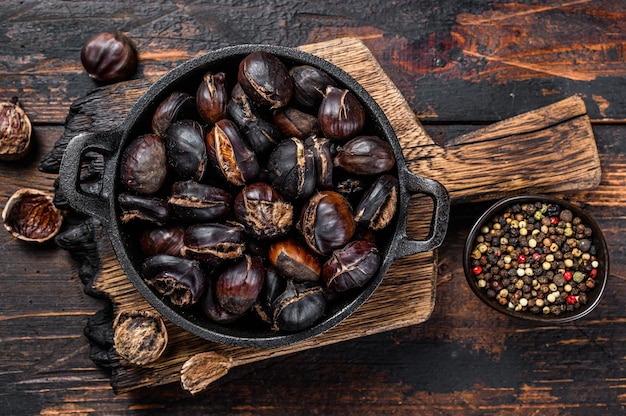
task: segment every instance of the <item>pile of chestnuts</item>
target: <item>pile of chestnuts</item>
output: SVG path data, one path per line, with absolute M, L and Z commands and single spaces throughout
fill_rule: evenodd
M 138 270 L 145 282 L 170 303 L 216 323 L 229 324 L 246 317 L 275 331 L 300 331 L 320 321 L 331 302 L 368 282 L 380 269 L 382 244 L 388 243 L 391 233 L 385 232 L 396 216 L 399 183 L 391 144 L 377 136 L 359 99 L 324 71 L 306 64 L 289 65 L 272 53 L 257 51 L 243 57 L 231 72 L 207 71 L 198 81 L 196 92 L 170 91 L 156 105 L 150 128 L 132 139 L 123 150 L 119 175 L 122 192 L 117 196 L 121 221 L 130 225 L 144 258 Z

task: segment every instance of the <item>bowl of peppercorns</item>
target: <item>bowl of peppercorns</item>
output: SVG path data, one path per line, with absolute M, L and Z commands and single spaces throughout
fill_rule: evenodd
M 513 317 L 538 322 L 569 322 L 580 318 L 591 312 L 598 304 L 604 291 L 609 271 L 608 249 L 602 231 L 596 222 L 583 208 L 565 200 L 539 195 L 525 195 L 506 198 L 497 202 L 481 215 L 469 233 L 464 248 L 464 269 L 467 280 L 474 293 L 485 303 L 494 309 Z

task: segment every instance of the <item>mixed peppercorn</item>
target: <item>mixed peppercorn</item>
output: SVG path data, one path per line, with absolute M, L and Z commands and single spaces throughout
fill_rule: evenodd
M 470 255 L 471 270 L 477 286 L 486 293 L 487 297 L 514 311 L 528 311 L 535 314 L 558 315 L 575 310 L 588 303 L 590 291 L 596 287 L 599 264 L 592 228 L 568 209 L 563 209 L 559 204 L 537 201 L 529 203 L 516 203 L 495 214 L 479 231 L 472 244 Z

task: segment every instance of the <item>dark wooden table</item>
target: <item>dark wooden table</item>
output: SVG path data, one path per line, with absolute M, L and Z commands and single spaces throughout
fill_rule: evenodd
M 0 232 L 0 413 L 6 415 L 65 415 L 145 413 L 175 415 L 206 414 L 348 414 L 501 415 L 524 414 L 562 415 L 623 414 L 626 402 L 626 245 L 623 240 L 626 227 L 626 4 L 623 0 L 527 1 L 330 1 L 300 2 L 224 1 L 213 5 L 198 1 L 4 1 L 0 7 L 0 100 L 18 96 L 34 125 L 35 148 L 24 161 L 0 164 L 0 206 L 20 187 L 51 189 L 56 175 L 39 171 L 37 166 L 63 132 L 70 104 L 96 88 L 81 67 L 79 55 L 83 42 L 94 32 L 120 30 L 133 39 L 141 55 L 137 78 L 161 74 L 192 57 L 222 46 L 244 43 L 264 43 L 293 46 L 347 36 L 359 37 L 377 58 L 434 140 L 444 146 L 447 140 L 485 125 L 576 95 L 585 99 L 602 163 L 602 179 L 598 188 L 566 196 L 588 203 L 588 211 L 598 220 L 610 247 L 611 271 L 604 299 L 590 315 L 574 323 L 542 326 L 511 319 L 487 308 L 471 292 L 464 279 L 460 261 L 462 245 L 470 224 L 489 203 L 453 206 L 449 231 L 439 254 L 440 262 L 435 309 L 426 323 L 236 368 L 206 391 L 193 397 L 174 384 L 115 396 L 110 386 L 109 373 L 89 360 L 89 344 L 82 331 L 88 319 L 106 303 L 85 294 L 77 272 L 77 262 L 55 244 L 33 245 L 13 240 L 8 233 Z

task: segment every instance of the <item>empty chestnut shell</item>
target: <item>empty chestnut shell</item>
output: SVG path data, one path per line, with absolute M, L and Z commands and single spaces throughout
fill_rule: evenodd
M 363 286 L 367 281 L 373 277 L 378 270 L 380 265 L 380 254 L 373 242 L 366 240 L 353 240 L 344 247 L 333 252 L 330 258 L 324 265 L 322 271 L 322 277 L 326 285 L 329 289 L 337 292 L 341 292 Z
M 265 270 L 262 261 L 257 257 L 245 255 L 242 259 L 224 269 L 217 278 L 215 292 L 216 298 L 221 306 L 227 311 L 233 314 L 243 314 L 254 305 L 263 287 L 265 276 Z
M 230 193 L 223 189 L 213 186 L 192 181 L 180 181 L 173 184 L 171 194 L 168 200 L 170 206 L 177 218 L 185 222 L 209 222 L 225 218 L 229 213 L 231 209 L 232 197 Z
M 214 123 L 225 117 L 226 113 L 227 105 L 229 101 L 228 94 L 225 83 L 225 74 L 221 72 L 214 74 L 208 71 L 203 77 L 202 82 L 200 83 L 196 92 L 196 104 L 198 113 L 202 119 L 208 123 Z
M 162 254 L 158 254 L 147 258 L 142 265 L 142 276 L 144 280 L 158 292 L 169 299 L 172 304 L 185 308 L 189 307 L 196 303 L 204 292 L 206 287 L 206 283 L 204 274 L 196 262 L 192 260 L 180 257 Z
M 81 63 L 91 78 L 104 82 L 116 82 L 129 79 L 134 73 L 137 67 L 137 54 L 133 45 L 129 39 L 121 33 L 115 33 L 103 32 L 95 35 L 87 40 L 81 50 Z
M 273 243 L 270 247 L 268 257 L 270 262 L 278 271 L 283 277 L 299 281 L 310 281 L 315 282 L 320 280 L 321 266 L 317 258 L 295 239 L 290 238 Z
M 124 359 L 130 363 L 139 366 L 144 366 L 157 360 L 165 350 L 168 342 L 168 334 L 167 329 L 163 320 L 156 312 L 148 311 L 126 311 L 118 313 L 112 325 L 114 330 L 113 341 L 116 352 Z
M 278 57 L 264 51 L 258 51 L 250 54 L 241 60 L 238 71 L 238 81 L 241 87 L 246 94 L 259 105 L 269 107 L 274 109 L 279 108 L 285 105 L 290 101 L 293 90 L 293 82 L 287 68 Z
M 158 254 L 166 254 L 176 256 L 180 256 L 183 245 L 183 239 L 184 231 L 181 227 L 173 226 L 168 226 L 166 227 L 157 227 L 146 230 L 140 235 L 140 246 L 142 251 L 146 256 L 150 256 Z
M 185 257 L 200 260 L 212 266 L 216 266 L 227 260 L 233 260 L 242 256 L 245 248 L 245 241 L 243 235 L 244 231 L 242 225 L 234 224 L 207 223 L 205 224 L 195 224 L 190 226 L 185 230 L 184 239 L 184 245 L 182 252 Z
M 394 217 L 397 209 L 398 195 L 398 180 L 394 175 L 386 174 L 377 178 L 362 197 L 355 210 L 355 220 L 358 224 L 363 225 L 370 229 L 375 231 L 383 229 L 388 225 Z
M 53 195 L 48 192 L 27 188 L 22 188 L 15 192 L 9 199 L 2 212 L 2 218 L 5 229 L 14 237 L 23 241 L 36 242 L 44 242 L 52 238 L 57 235 L 61 227 L 63 220 L 63 213 L 53 205 Z
M 301 214 L 300 221 L 298 225 L 305 242 L 313 251 L 319 254 L 326 255 L 330 254 L 335 249 L 342 247 L 351 239 L 354 234 L 356 227 L 354 220 L 351 206 L 347 200 L 340 194 L 334 191 L 326 190 L 317 193 L 308 201 L 302 209 Z
M 31 142 L 32 126 L 28 117 L 19 104 L 16 96 L 9 102 L 4 102 L 0 103 L 0 160 L 5 161 L 18 160 L 25 156 L 29 151 L 31 147 Z
M 324 312 L 326 307 L 327 301 L 325 297 L 323 288 L 319 285 L 308 283 L 296 283 L 292 280 L 288 280 L 285 291 L 274 301 L 273 307 L 274 313 L 272 330 L 281 330 L 293 332 L 302 330 L 311 326 L 320 319 Z
M 283 200 L 282 196 L 272 188 L 268 183 L 258 182 L 246 186 L 239 192 L 235 198 L 234 207 L 234 213 L 237 220 L 243 224 L 247 232 L 257 238 L 262 239 L 269 239 L 281 236 L 285 234 L 290 230 L 293 220 L 293 206 L 289 203 Z
M 325 137 L 332 140 L 344 141 L 354 137 L 361 132 L 365 122 L 365 112 L 360 102 L 353 93 L 346 89 L 329 86 L 326 90 L 325 95 L 319 107 L 318 116 L 319 125 L 322 132 Z
M 120 220 L 125 223 L 134 220 L 140 220 L 149 222 L 162 226 L 170 219 L 170 213 L 167 201 L 160 198 L 147 196 L 137 195 L 129 193 L 121 193 L 118 197 L 118 201 L 121 211 Z
M 196 105 L 195 98 L 190 94 L 178 91 L 174 91 L 159 104 L 153 115 L 151 126 L 153 133 L 161 137 L 165 137 L 171 124 L 177 121 L 187 119 L 194 119 L 196 115 Z
M 230 185 L 241 186 L 254 180 L 260 174 L 260 167 L 255 153 L 253 152 L 242 138 L 235 124 L 231 121 L 227 119 L 222 119 L 216 123 L 206 137 L 206 143 L 210 158 L 213 164 Z
M 155 193 L 160 189 L 167 175 L 167 159 L 165 146 L 160 137 L 154 134 L 146 134 L 138 137 L 131 141 L 122 154 L 120 169 L 120 179 L 127 190 L 146 195 Z
M 196 120 L 181 120 L 171 124 L 166 136 L 165 141 L 168 163 L 179 176 L 184 179 L 200 180 L 204 175 L 207 162 L 207 151 L 204 138 L 204 132 L 202 127 Z
M 315 164 L 311 150 L 306 148 L 303 141 L 295 137 L 286 139 L 279 143 L 270 154 L 267 165 L 268 175 L 270 181 L 273 188 L 277 190 L 282 196 L 289 200 L 300 200 L 308 197 L 314 192 L 316 183 Z
M 350 173 L 358 175 L 376 175 L 390 171 L 395 165 L 395 159 L 391 145 L 385 141 L 376 136 L 358 136 L 339 147 L 337 154 L 334 159 L 334 165 Z
M 313 110 L 316 112 L 324 96 L 324 94 L 328 86 L 336 86 L 334 80 L 325 72 L 319 69 L 309 65 L 298 65 L 290 69 L 290 74 L 293 80 L 293 99 L 295 103 L 308 110 Z

